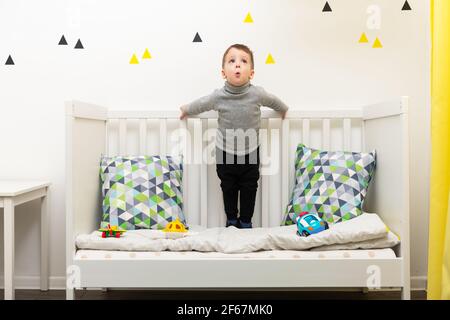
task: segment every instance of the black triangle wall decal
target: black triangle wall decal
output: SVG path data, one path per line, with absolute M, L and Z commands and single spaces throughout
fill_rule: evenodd
M 11 56 L 12 55 L 9 55 L 7 60 L 5 64 L 6 65 L 15 65 L 15 64 Z
M 79 38 L 75 46 L 75 49 L 84 49 L 84 48 Z
M 59 45 L 67 45 L 67 42 L 63 34 L 58 44 Z
M 328 2 L 329 1 L 327 1 L 322 11 L 325 12 L 332 12 L 332 10 Z
M 407 0 L 406 0 L 402 8 L 402 11 L 411 10 L 412 10 Z
M 194 38 L 193 42 L 202 42 L 202 40 L 199 35 L 198 32 L 197 32 Z

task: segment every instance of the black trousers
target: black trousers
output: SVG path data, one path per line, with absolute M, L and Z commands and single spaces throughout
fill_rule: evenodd
M 225 212 L 228 220 L 234 220 L 238 218 L 238 210 L 237 205 L 239 191 L 240 193 L 240 203 L 239 218 L 242 222 L 247 223 L 251 222 L 254 211 L 255 202 L 258 185 L 258 181 L 260 177 L 260 158 L 259 148 L 251 153 L 244 156 L 240 156 L 229 154 L 222 150 L 216 148 L 216 171 L 221 181 L 220 185 L 223 193 L 224 205 Z

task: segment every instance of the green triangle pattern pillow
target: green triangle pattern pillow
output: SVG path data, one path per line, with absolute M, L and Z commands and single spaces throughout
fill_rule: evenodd
M 116 156 L 112 157 L 104 156 L 101 159 L 100 178 L 101 176 L 103 202 L 102 206 L 103 212 L 101 227 L 118 226 L 126 230 L 145 229 L 162 229 L 177 218 L 186 226 L 186 222 L 183 212 L 182 183 L 182 163 L 171 156 L 157 156 Z
M 309 148 L 303 144 L 299 144 L 296 151 L 295 170 L 296 181 L 281 225 L 289 225 L 294 224 L 296 215 L 304 211 L 315 213 L 330 224 L 338 223 L 342 221 L 349 220 L 361 214 L 363 202 L 376 167 L 376 151 L 366 153 L 333 151 L 325 151 Z

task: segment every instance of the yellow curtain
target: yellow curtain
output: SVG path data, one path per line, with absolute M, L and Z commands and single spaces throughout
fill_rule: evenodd
M 431 114 L 431 142 L 432 146 L 431 167 L 430 196 L 429 241 L 428 258 L 428 299 L 450 299 L 450 197 L 449 191 L 450 187 L 450 80 L 450 0 L 431 0 L 432 57 L 431 86 L 432 109 Z

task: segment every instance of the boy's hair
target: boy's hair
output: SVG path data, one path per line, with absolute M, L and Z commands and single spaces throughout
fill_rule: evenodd
M 222 63 L 222 68 L 223 68 L 225 64 L 225 60 L 226 56 L 231 49 L 234 48 L 241 50 L 247 53 L 250 57 L 251 69 L 254 69 L 254 62 L 253 53 L 246 45 L 240 44 L 233 44 L 226 50 L 223 56 Z

